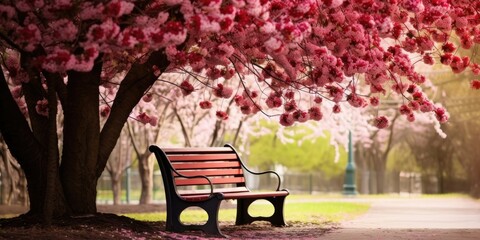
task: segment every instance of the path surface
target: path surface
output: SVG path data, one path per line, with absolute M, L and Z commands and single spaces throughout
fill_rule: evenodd
M 452 240 L 473 239 L 480 240 L 480 202 L 465 198 L 457 198 L 451 197 L 433 198 L 409 197 L 407 198 L 387 198 L 371 199 L 365 200 L 372 202 L 372 207 L 366 214 L 351 221 L 344 222 L 340 227 L 321 237 L 322 240 L 333 240 L 354 239 L 359 240 L 396 239 L 401 240 L 405 239 L 440 240 Z M 349 201 L 355 201 L 354 198 Z

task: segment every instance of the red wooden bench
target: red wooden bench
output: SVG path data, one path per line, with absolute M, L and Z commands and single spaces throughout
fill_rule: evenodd
M 221 201 L 225 199 L 237 199 L 237 206 L 236 225 L 250 224 L 254 221 L 263 220 L 268 221 L 275 226 L 285 226 L 283 211 L 285 198 L 290 193 L 285 189 L 280 190 L 280 177 L 275 171 L 269 171 L 257 173 L 249 170 L 244 164 L 235 150 L 232 146 L 203 148 L 163 148 L 153 145 L 148 149 L 155 154 L 162 173 L 166 197 L 167 210 L 166 231 L 181 232 L 188 230 L 201 230 L 208 234 L 223 236 L 218 226 L 218 214 Z M 244 170 L 254 175 L 267 174 L 272 174 L 278 178 L 278 184 L 275 191 L 265 192 L 252 192 L 246 186 Z M 180 215 L 187 207 L 200 207 L 208 213 L 208 221 L 203 225 L 185 225 L 180 220 Z M 249 206 L 258 199 L 264 199 L 273 204 L 275 211 L 271 217 L 252 217 L 248 211 Z

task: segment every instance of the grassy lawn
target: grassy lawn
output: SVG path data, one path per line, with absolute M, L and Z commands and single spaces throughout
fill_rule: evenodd
M 285 212 L 284 214 L 287 222 L 298 222 L 322 224 L 325 223 L 337 223 L 343 220 L 350 219 L 365 213 L 369 209 L 370 205 L 366 203 L 359 203 L 337 202 L 297 202 L 287 203 L 285 206 Z M 181 214 L 181 221 L 185 223 L 202 223 L 207 221 L 207 215 L 202 209 L 188 209 Z M 124 214 L 127 216 L 138 220 L 149 221 L 165 221 L 166 217 L 166 212 L 156 212 L 154 213 L 140 213 Z M 274 211 L 272 205 L 258 202 L 250 206 L 249 212 L 255 216 L 270 216 Z M 230 222 L 234 222 L 236 209 L 220 209 L 219 217 L 219 221 Z

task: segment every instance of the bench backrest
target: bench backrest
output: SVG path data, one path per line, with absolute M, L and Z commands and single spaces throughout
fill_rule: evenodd
M 187 178 L 180 176 L 196 176 L 200 175 L 208 177 L 215 189 L 228 189 L 223 191 L 242 191 L 238 189 L 245 189 L 245 181 L 244 172 L 242 167 L 242 163 L 233 147 L 227 145 L 224 147 L 195 148 L 159 148 L 151 145 L 150 150 L 155 153 L 161 169 L 165 187 L 173 186 L 173 189 L 166 189 L 166 194 L 172 194 L 174 191 L 181 195 L 186 192 L 180 189 L 190 189 L 188 195 L 196 192 L 191 189 L 202 189 L 201 185 L 209 185 L 209 181 L 204 178 Z M 205 191 L 199 190 L 198 193 L 205 193 L 209 192 L 210 187 L 203 187 Z

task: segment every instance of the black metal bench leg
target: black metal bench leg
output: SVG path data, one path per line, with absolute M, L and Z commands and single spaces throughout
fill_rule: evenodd
M 255 221 L 253 217 L 252 218 L 248 212 L 249 205 L 250 206 L 256 199 L 237 199 L 237 204 L 236 225 L 243 225 L 253 223 L 251 222 Z
M 180 218 L 181 213 L 187 208 L 191 206 L 181 201 L 177 201 L 175 205 L 176 206 L 172 206 L 168 207 L 167 205 L 167 210 L 166 229 L 167 231 L 176 232 L 183 232 L 187 230 L 186 226 L 181 223 Z
M 284 204 L 286 196 L 282 196 L 278 197 L 271 197 L 266 199 L 271 202 L 273 205 L 275 210 L 274 213 L 269 219 L 272 225 L 277 226 L 286 226 L 286 224 L 284 218 Z
M 213 235 L 224 237 L 226 238 L 228 236 L 223 235 L 220 230 L 218 220 L 218 215 L 221 202 L 221 200 L 215 199 L 210 199 L 210 201 L 204 202 L 200 207 L 204 209 L 207 213 L 208 215 L 208 219 L 206 223 L 202 226 L 201 225 L 201 230 L 208 234 Z
M 249 214 L 248 209 L 251 204 L 258 199 L 237 199 L 237 208 L 236 225 L 242 225 L 249 224 L 255 221 L 261 220 L 265 220 L 270 222 L 274 226 L 286 226 L 284 218 L 284 204 L 286 196 L 282 196 L 278 197 L 268 197 L 264 199 L 270 202 L 274 207 L 274 212 L 272 216 L 268 217 L 253 217 Z
M 176 201 L 174 206 L 167 208 L 167 215 L 166 230 L 174 232 L 184 232 L 188 230 L 200 230 L 208 234 L 223 237 L 227 237 L 222 234 L 219 228 L 218 221 L 218 215 L 220 206 L 222 199 L 216 198 L 212 198 L 204 202 L 194 202 Z M 189 207 L 199 207 L 203 209 L 208 215 L 208 219 L 206 223 L 202 225 L 195 225 L 183 224 L 180 220 L 180 216 L 183 211 Z

